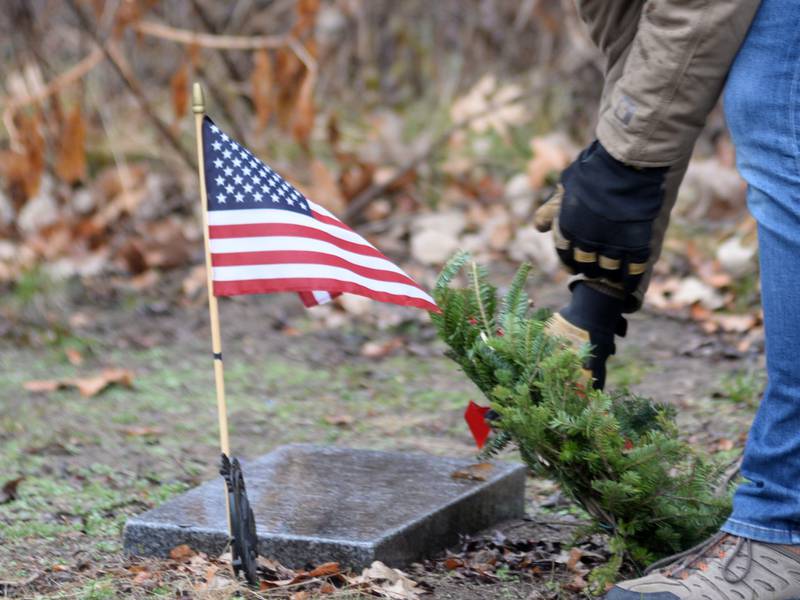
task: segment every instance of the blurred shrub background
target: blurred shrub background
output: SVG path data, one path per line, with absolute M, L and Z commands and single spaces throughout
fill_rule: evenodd
M 0 9 L 4 77 L 0 110 L 0 283 L 13 287 L 34 270 L 52 277 L 104 278 L 137 289 L 156 289 L 165 276 L 182 282 L 168 293 L 202 295 L 202 265 L 190 93 L 192 81 L 204 83 L 209 115 L 319 202 L 337 212 L 425 282 L 456 248 L 467 248 L 484 260 L 533 261 L 548 277 L 561 277 L 549 239 L 529 227 L 530 215 L 579 148 L 592 139 L 597 100 L 602 86 L 602 59 L 591 44 L 571 0 L 239 0 L 228 2 L 201 0 L 7 0 Z M 710 329 L 745 331 L 758 325 L 754 230 L 744 208 L 744 186 L 735 171 L 732 148 L 719 109 L 711 117 L 686 180 L 649 302 L 658 308 L 688 313 Z M 737 313 L 738 321 L 713 316 L 719 311 Z

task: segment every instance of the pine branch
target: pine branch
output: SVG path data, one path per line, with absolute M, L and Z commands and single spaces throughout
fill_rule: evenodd
M 576 352 L 545 332 L 548 311 L 530 313 L 525 283 L 530 267 L 522 265 L 496 312 L 498 300 L 485 270 L 460 252 L 444 267 L 433 294 L 444 313 L 433 318 L 441 338 L 451 347 L 446 354 L 457 362 L 501 416 L 492 426 L 496 433 L 480 456 L 489 459 L 513 444 L 533 473 L 553 480 L 592 516 L 595 529 L 609 533 L 614 554 L 611 561 L 592 575 L 596 586 L 611 580 L 625 562 L 635 566 L 693 545 L 718 529 L 730 509 L 729 496 L 720 498 L 714 490 L 724 481 L 725 468 L 693 451 L 688 445 L 678 439 L 673 409 L 622 390 L 611 394 L 586 389 L 581 370 L 588 348 Z M 459 270 L 466 270 L 468 286 L 460 289 L 451 286 Z

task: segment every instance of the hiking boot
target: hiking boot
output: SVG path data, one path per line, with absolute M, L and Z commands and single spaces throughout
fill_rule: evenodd
M 720 532 L 702 544 L 679 555 L 657 562 L 648 569 L 649 574 L 641 578 L 619 583 L 606 594 L 605 600 L 800 600 L 800 547 L 763 543 Z

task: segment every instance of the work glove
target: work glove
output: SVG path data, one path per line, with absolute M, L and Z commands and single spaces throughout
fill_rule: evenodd
M 664 182 L 668 167 L 640 168 L 629 166 L 612 157 L 599 142 L 595 141 L 563 172 L 556 191 L 534 214 L 534 224 L 539 231 L 553 231 L 555 246 L 562 263 L 573 273 L 581 273 L 590 278 L 601 278 L 618 283 L 623 290 L 629 293 L 636 289 L 647 267 L 654 220 L 660 212 L 664 196 Z
M 605 293 L 593 287 L 589 282 L 582 281 L 573 286 L 570 302 L 549 319 L 545 329 L 548 334 L 558 338 L 575 351 L 586 345 L 591 348 L 583 366 L 588 379 L 596 389 L 603 389 L 606 381 L 606 365 L 608 358 L 616 352 L 615 336 L 625 337 L 628 322 L 623 318 L 622 313 L 624 303 L 623 299 Z

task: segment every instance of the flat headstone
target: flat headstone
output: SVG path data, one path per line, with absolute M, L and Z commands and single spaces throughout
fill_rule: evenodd
M 378 560 L 397 567 L 428 555 L 457 542 L 460 534 L 469 534 L 504 520 L 521 517 L 524 513 L 525 466 L 500 462 L 481 470 L 478 481 L 453 476 L 454 472 L 467 468 L 473 461 L 417 454 L 348 449 L 310 445 L 288 445 L 243 465 L 248 495 L 255 514 L 260 553 L 293 568 L 333 561 L 357 569 Z M 222 478 L 208 482 L 126 522 L 123 546 L 130 555 L 165 556 L 176 546 L 184 544 L 213 556 L 224 551 L 228 538 Z

